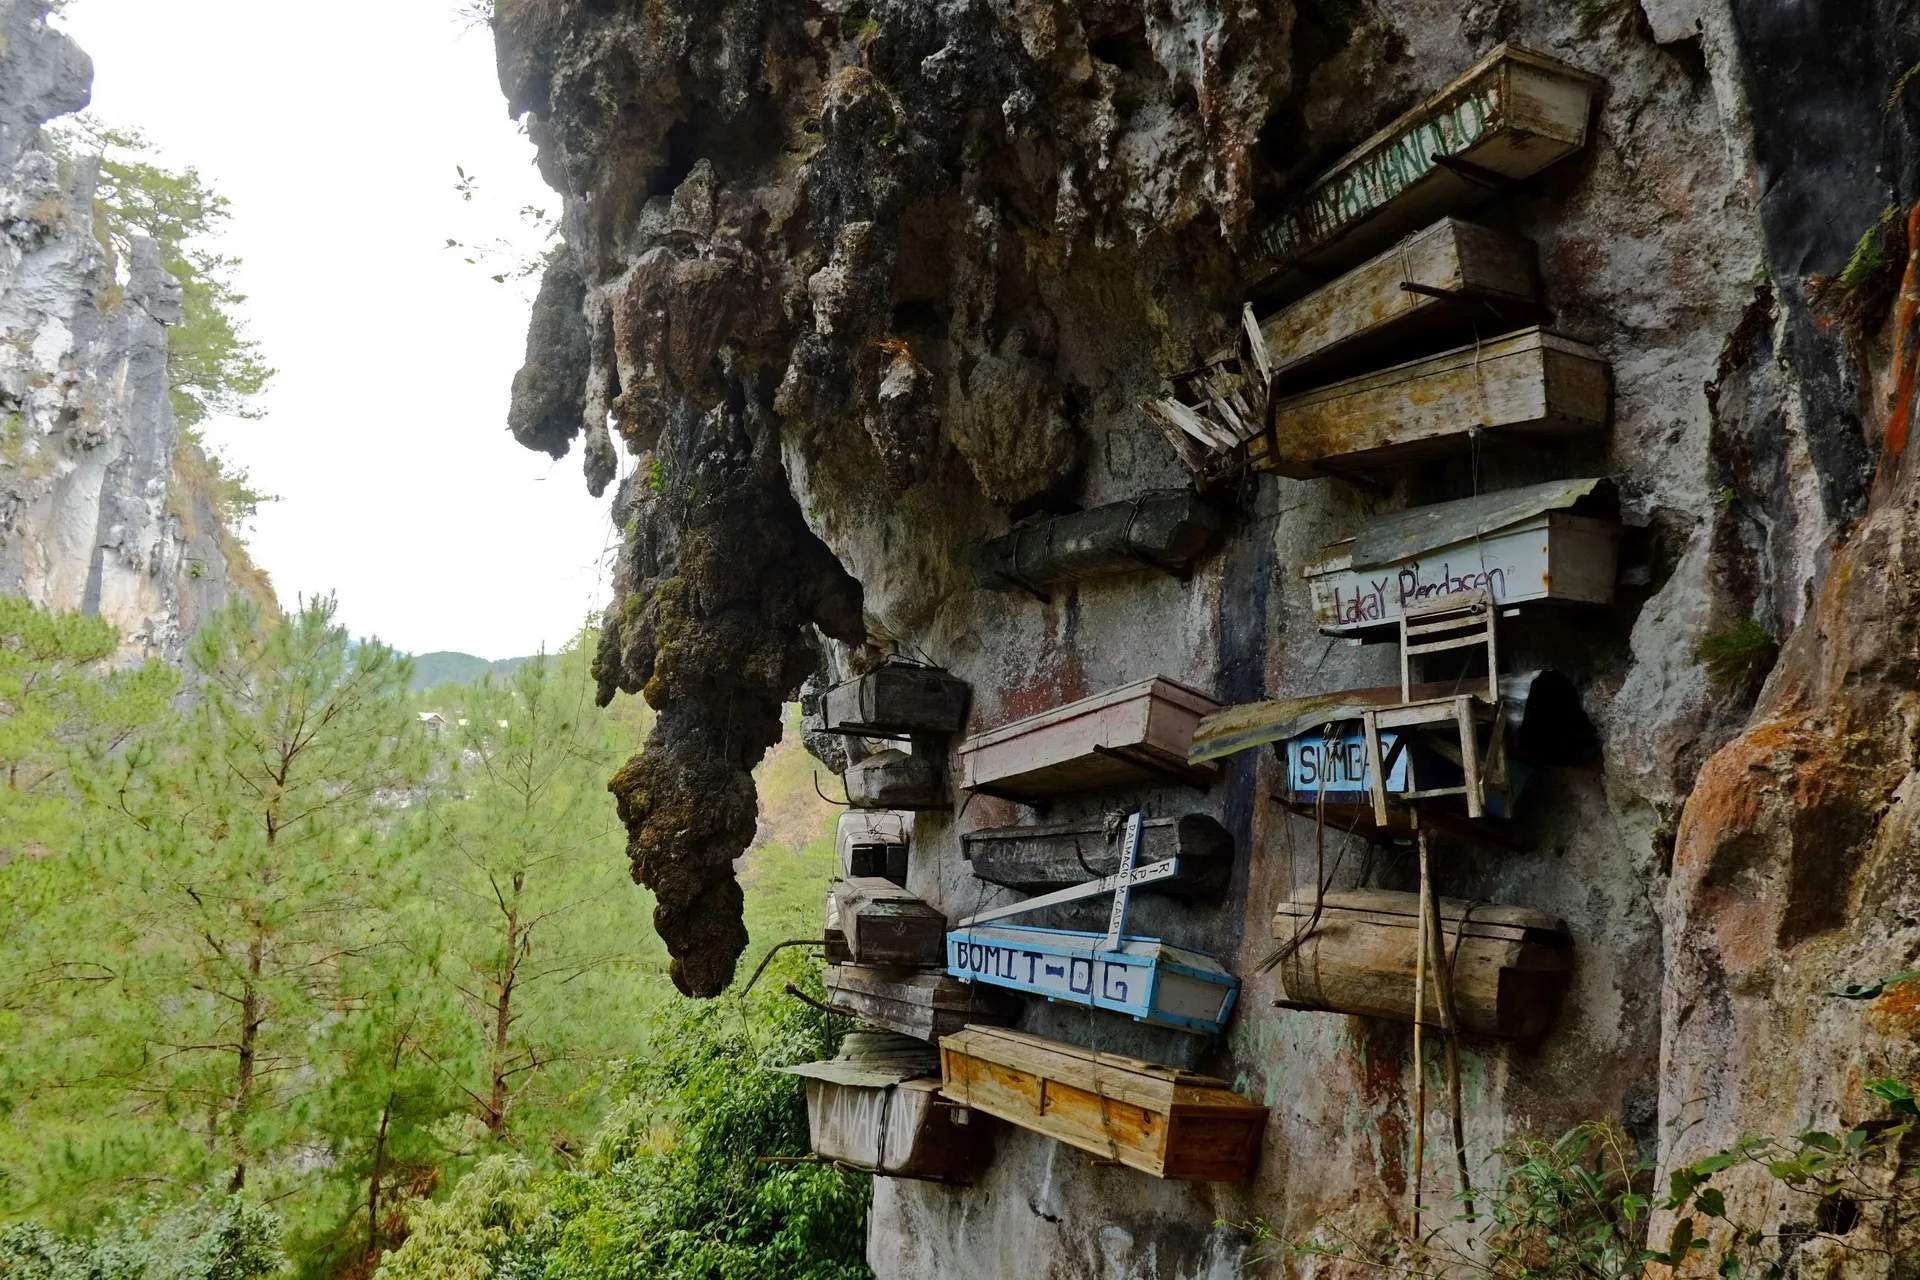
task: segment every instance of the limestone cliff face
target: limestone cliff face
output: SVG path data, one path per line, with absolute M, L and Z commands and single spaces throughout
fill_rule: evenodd
M 1299 565 L 1370 513 L 1574 473 L 1618 476 L 1640 585 L 1599 622 L 1531 619 L 1502 640 L 1517 667 L 1551 665 L 1574 679 L 1601 750 L 1563 752 L 1525 825 L 1534 853 L 1497 856 L 1450 846 L 1436 868 L 1441 892 L 1544 908 L 1569 919 L 1580 945 L 1575 984 L 1556 1029 L 1536 1046 L 1469 1050 L 1465 1131 L 1476 1162 L 1505 1140 L 1617 1115 L 1648 1154 L 1672 1160 L 1730 1134 L 1797 1131 L 1809 1115 L 1858 1116 L 1862 1078 L 1909 1069 L 1913 1028 L 1818 993 L 1909 966 L 1920 949 L 1912 891 L 1916 665 L 1912 560 L 1920 503 L 1912 461 L 1881 439 L 1912 394 L 1913 327 L 1893 333 L 1891 289 L 1877 279 L 1829 320 L 1808 279 L 1837 272 L 1884 209 L 1915 200 L 1918 89 L 1887 102 L 1920 37 L 1902 0 L 1588 0 L 1566 5 L 1428 0 L 797 0 L 793 3 L 515 0 L 497 22 L 502 84 L 566 202 L 568 251 L 542 291 L 511 423 L 522 442 L 560 455 L 578 436 L 595 491 L 613 481 L 615 430 L 641 460 L 614 500 L 628 535 L 600 664 L 604 690 L 642 691 L 662 714 L 646 753 L 616 779 L 637 875 L 654 886 L 685 990 L 719 991 L 741 946 L 730 865 L 752 831 L 749 768 L 777 732 L 776 706 L 820 660 L 842 672 L 893 646 L 933 657 L 972 682 L 977 727 L 1157 673 L 1239 700 L 1387 682 L 1392 655 L 1331 644 L 1311 627 Z M 1471 215 L 1536 239 L 1556 329 L 1601 347 L 1615 373 L 1611 432 L 1559 458 L 1510 449 L 1424 468 L 1381 495 L 1326 480 L 1248 485 L 1226 547 L 1187 582 L 1143 574 L 1034 598 L 976 589 L 967 554 L 1022 514 L 1115 500 L 1187 478 L 1137 407 L 1165 375 L 1221 344 L 1260 271 L 1251 236 L 1322 165 L 1507 39 L 1606 77 L 1591 148 Z M 1217 1047 L 1063 1009 L 1033 1008 L 1025 1026 L 1100 1047 L 1201 1065 L 1275 1107 L 1259 1179 L 1248 1188 L 1163 1186 L 1014 1132 L 976 1189 L 877 1182 L 870 1256 L 881 1275 L 1226 1277 L 1245 1259 L 1244 1237 L 1213 1224 L 1263 1215 L 1286 1235 L 1367 1230 L 1401 1212 L 1409 1131 L 1406 1029 L 1271 1008 L 1271 980 L 1254 975 L 1273 904 L 1314 875 L 1314 831 L 1267 803 L 1275 767 L 1247 752 L 1206 799 L 1149 789 L 1127 799 L 1212 810 L 1243 842 L 1236 887 L 1222 908 L 1146 903 L 1140 928 L 1226 957 L 1247 982 L 1233 1030 Z M 921 815 L 911 887 L 957 913 L 982 897 L 958 852 L 958 832 L 1017 816 L 979 798 L 961 816 Z M 1761 694 L 1714 685 L 1694 655 L 1697 641 L 1749 618 L 1784 640 L 1784 659 Z M 1329 847 L 1341 883 L 1409 884 L 1404 856 Z M 1061 801 L 1050 821 L 1097 814 L 1103 798 Z
M 179 659 L 197 623 L 229 594 L 229 558 L 208 496 L 176 478 L 177 434 L 168 392 L 166 327 L 180 319 L 179 287 L 148 244 L 138 244 L 119 274 L 95 232 L 93 203 L 98 163 L 66 161 L 50 147 L 39 126 L 87 105 L 91 90 L 92 64 L 70 39 L 46 25 L 40 0 L 0 0 L 0 592 L 24 596 L 50 608 L 85 610 L 119 626 L 125 656 Z

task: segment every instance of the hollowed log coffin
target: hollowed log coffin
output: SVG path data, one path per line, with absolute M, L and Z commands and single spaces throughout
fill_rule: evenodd
M 985 543 L 974 557 L 974 571 L 980 586 L 1003 590 L 1039 590 L 1055 585 L 1108 576 L 1153 571 L 1182 575 L 1218 544 L 1225 520 L 1221 510 L 1188 490 L 1165 490 L 1071 514 L 1042 519 L 1014 529 Z
M 985 828 L 962 836 L 962 853 L 978 879 L 1032 894 L 1045 893 L 1116 874 L 1120 866 L 1121 836 L 1109 840 L 1102 825 L 1090 823 Z M 1178 857 L 1182 869 L 1179 875 L 1150 886 L 1153 891 L 1184 899 L 1214 898 L 1224 893 L 1231 879 L 1234 849 L 1231 835 L 1207 814 L 1144 819 L 1138 866 Z
M 1276 969 L 1283 991 L 1281 1006 L 1414 1022 L 1419 903 L 1417 894 L 1374 890 L 1326 893 L 1317 921 L 1312 900 L 1281 904 L 1273 920 L 1273 937 L 1293 948 Z M 1461 1031 L 1512 1040 L 1536 1037 L 1549 1025 L 1570 977 L 1573 942 L 1565 922 L 1541 911 L 1444 898 L 1434 900 L 1440 944 L 1451 965 L 1451 992 Z M 1441 1027 L 1439 976 L 1429 962 L 1430 986 L 1422 1024 Z
M 912 967 L 935 966 L 943 962 L 946 919 L 941 911 L 890 881 L 875 876 L 847 879 L 835 885 L 829 896 L 827 928 L 830 960 L 846 960 L 865 965 Z
M 945 773 L 945 752 L 930 744 L 917 742 L 911 751 L 888 748 L 850 764 L 842 777 L 850 802 L 855 808 L 915 811 L 944 810 L 950 805 Z
M 941 1040 L 942 1092 L 952 1100 L 1089 1153 L 1163 1179 L 1239 1182 L 1253 1175 L 1268 1110 L 1234 1092 L 1225 1081 L 1160 1064 L 1105 1053 L 1000 1028 L 972 1027 Z

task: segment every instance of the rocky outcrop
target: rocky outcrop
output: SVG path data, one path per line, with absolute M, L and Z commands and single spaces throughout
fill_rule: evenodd
M 117 262 L 96 233 L 94 203 L 99 161 L 70 157 L 51 145 L 39 126 L 87 105 L 92 64 L 68 37 L 47 27 L 43 0 L 0 0 L 0 592 L 26 596 L 47 607 L 83 611 L 111 620 L 121 631 L 123 656 L 179 660 L 197 623 L 228 594 L 230 547 L 207 494 L 178 473 L 183 457 L 169 397 L 166 328 L 180 319 L 180 288 L 149 243 L 136 240 L 126 262 Z
M 657 887 L 686 990 L 724 986 L 740 942 L 727 867 L 753 828 L 744 772 L 777 730 L 774 706 L 809 675 L 808 624 L 834 638 L 843 672 L 891 647 L 936 659 L 971 681 L 980 727 L 1157 673 L 1239 700 L 1390 681 L 1390 655 L 1332 645 L 1310 627 L 1299 566 L 1372 512 L 1577 473 L 1619 477 L 1636 586 L 1603 619 L 1530 621 L 1502 638 L 1512 662 L 1566 672 L 1601 738 L 1603 766 L 1554 768 L 1525 824 L 1530 856 L 1448 847 L 1436 871 L 1442 893 L 1546 908 L 1572 923 L 1580 955 L 1566 1014 L 1538 1046 L 1469 1049 L 1464 1124 L 1475 1164 L 1502 1142 L 1614 1115 L 1649 1158 L 1678 1159 L 1713 1134 L 1794 1129 L 1809 1110 L 1856 1111 L 1862 1072 L 1898 1067 L 1884 1028 L 1812 996 L 1920 951 L 1912 907 L 1883 908 L 1911 844 L 1913 645 L 1904 592 L 1915 515 L 1901 462 L 1870 507 L 1872 463 L 1891 412 L 1890 333 L 1853 345 L 1811 276 L 1837 274 L 1884 208 L 1914 200 L 1917 85 L 1888 105 L 1888 91 L 1920 52 L 1899 0 L 1858 5 L 1674 0 L 1298 2 L 1266 0 L 816 0 L 788 5 L 518 0 L 498 22 L 501 82 L 565 200 L 568 251 L 553 296 L 581 281 L 579 316 L 536 321 L 589 353 L 577 403 L 526 374 L 514 424 L 540 422 L 539 448 L 584 435 L 590 484 L 612 475 L 611 428 L 640 459 L 616 510 L 628 530 L 601 667 L 604 689 L 642 690 L 662 715 L 648 749 L 616 779 L 638 875 Z M 1186 480 L 1137 403 L 1227 337 L 1261 271 L 1251 234 L 1317 168 L 1505 39 L 1554 54 L 1607 78 L 1591 148 L 1473 215 L 1537 240 L 1556 327 L 1603 350 L 1615 374 L 1612 431 L 1562 458 L 1497 448 L 1401 477 L 1388 495 L 1328 482 L 1261 481 L 1239 493 L 1225 548 L 1186 580 L 1133 575 L 1032 596 L 983 590 L 968 570 L 973 548 L 1031 513 L 1093 507 Z M 1271 1008 L 1272 980 L 1255 974 L 1272 904 L 1314 876 L 1315 831 L 1267 804 L 1275 765 L 1246 754 L 1204 803 L 1244 850 L 1228 908 L 1144 903 L 1139 927 L 1222 955 L 1248 982 L 1222 1046 L 1041 1007 L 1023 1025 L 1101 1047 L 1202 1066 L 1276 1107 L 1259 1178 L 1248 1189 L 1159 1186 L 1016 1132 L 972 1191 L 878 1181 L 869 1256 L 881 1275 L 1224 1277 L 1247 1259 L 1245 1236 L 1217 1224 L 1263 1215 L 1285 1236 L 1363 1235 L 1401 1215 L 1409 1172 L 1406 1030 Z M 921 814 L 911 888 L 954 912 L 981 897 L 958 852 L 959 819 Z M 1695 649 L 1744 622 L 1786 642 L 1766 692 L 1713 680 Z M 1404 888 L 1406 859 L 1339 845 L 1336 878 Z M 1717 1120 L 1682 1140 L 1660 1123 L 1704 1095 Z M 1813 1028 L 1825 1039 L 1806 1068 L 1758 1080 Z M 1048 820 L 1097 819 L 1103 797 L 1062 800 Z M 1004 803 L 975 798 L 966 828 L 1014 820 Z M 1855 294 L 1877 335 L 1887 307 Z M 1193 805 L 1147 786 L 1129 799 Z

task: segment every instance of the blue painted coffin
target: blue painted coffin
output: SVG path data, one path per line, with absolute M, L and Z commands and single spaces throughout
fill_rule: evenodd
M 1118 949 L 1107 951 L 1103 934 L 1055 929 L 982 925 L 950 931 L 947 936 L 947 973 L 956 978 L 1127 1015 L 1145 1023 L 1201 1034 L 1220 1033 L 1229 1017 L 1238 994 L 1239 980 L 1210 956 L 1174 947 L 1154 938 L 1126 937 Z

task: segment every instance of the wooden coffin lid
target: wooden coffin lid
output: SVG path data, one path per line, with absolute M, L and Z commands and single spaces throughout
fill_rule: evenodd
M 1227 1081 L 1170 1066 L 1100 1051 L 999 1027 L 969 1026 L 960 1032 L 941 1038 L 942 1050 L 998 1064 L 1161 1113 L 1168 1113 L 1178 1104 L 1201 1102 L 1224 1108 L 1238 1107 L 1264 1113 L 1267 1109 L 1233 1093 Z
M 1214 698 L 1198 690 L 1163 677 L 1152 677 L 1037 713 L 970 737 L 962 743 L 960 750 L 965 753 L 1021 736 L 1029 732 L 1129 701 L 1149 697 L 1181 707 L 1203 717 L 1221 706 Z
M 938 1051 L 926 1042 L 897 1033 L 854 1031 L 845 1036 L 839 1056 L 832 1060 L 792 1065 L 781 1069 L 786 1073 L 852 1087 L 886 1087 L 938 1074 Z
M 1571 947 L 1571 935 L 1565 921 L 1546 912 L 1454 898 L 1434 898 L 1435 911 L 1446 938 L 1463 931 L 1464 936 Z M 1357 917 L 1377 927 L 1416 929 L 1419 906 L 1417 893 L 1369 889 L 1329 892 L 1324 897 L 1323 923 L 1329 913 L 1339 913 L 1344 917 Z M 1310 900 L 1280 903 L 1273 920 L 1273 937 L 1290 940 L 1313 914 L 1315 904 Z
M 865 906 L 886 906 L 889 916 L 917 915 L 944 921 L 944 912 L 889 880 L 878 877 L 849 877 L 836 883 L 832 892 L 845 920 Z

